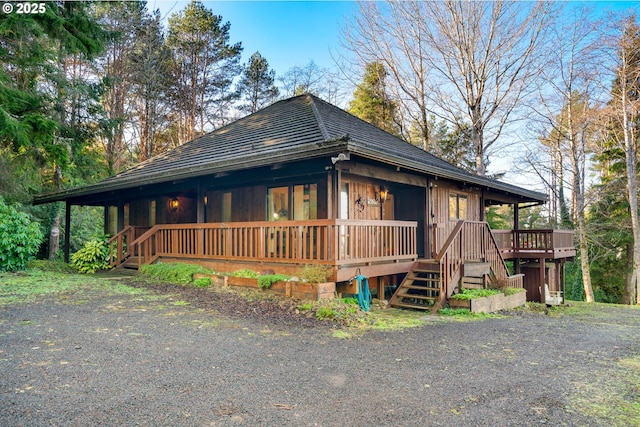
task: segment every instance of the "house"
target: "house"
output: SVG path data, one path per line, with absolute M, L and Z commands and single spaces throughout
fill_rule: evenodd
M 293 274 L 303 264 L 324 264 L 331 269 L 338 290 L 348 289 L 349 280 L 360 274 L 368 276 L 370 285 L 381 297 L 386 288 L 400 286 L 391 304 L 427 308 L 442 304 L 459 287 L 501 281 L 504 285 L 528 288 L 530 299 L 545 302 L 545 283 L 553 293 L 562 291 L 564 262 L 575 256 L 572 232 L 553 230 L 518 230 L 518 213 L 520 208 L 545 203 L 546 195 L 464 171 L 312 95 L 302 95 L 279 102 L 98 183 L 35 197 L 35 204 L 66 201 L 66 243 L 73 228 L 70 205 L 104 206 L 105 231 L 114 237 L 113 265 L 134 267 L 159 260 L 193 260 L 223 272 L 246 268 Z M 485 207 L 498 204 L 512 205 L 515 213 L 514 230 L 491 230 L 484 221 Z M 515 274 L 510 274 L 504 260 L 513 260 Z

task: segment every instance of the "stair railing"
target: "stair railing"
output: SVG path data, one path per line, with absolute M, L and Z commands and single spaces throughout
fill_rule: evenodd
M 140 269 L 141 265 L 153 263 L 159 251 L 159 243 L 158 235 L 162 225 L 155 225 L 140 236 L 131 243 L 131 255 L 137 258 L 137 268 Z
M 440 264 L 440 298 L 442 300 L 451 296 L 455 288 L 455 284 L 459 281 L 464 258 L 463 247 L 463 239 L 462 232 L 465 221 L 460 219 L 445 242 L 440 252 L 435 259 Z
M 465 261 L 476 260 L 481 260 L 489 263 L 494 280 L 501 281 L 506 281 L 505 286 L 510 287 L 522 287 L 522 274 L 510 275 L 504 260 L 489 226 L 485 221 L 458 221 L 435 259 L 440 264 L 441 288 L 441 296 L 448 299 L 454 291 L 461 277 L 462 267 Z
M 112 267 L 118 267 L 127 261 L 130 257 L 135 255 L 136 244 L 133 243 L 139 239 L 140 235 L 145 233 L 151 227 L 131 226 L 127 226 L 108 240 L 109 253 L 109 262 Z
M 133 226 L 127 226 L 108 240 L 109 256 L 109 264 L 113 267 L 119 267 L 130 255 L 130 244 L 134 241 L 135 229 Z

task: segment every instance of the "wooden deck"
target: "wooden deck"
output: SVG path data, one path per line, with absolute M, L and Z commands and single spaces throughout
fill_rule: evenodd
M 576 251 L 573 240 L 574 232 L 571 230 L 557 230 L 548 229 L 544 230 L 493 230 L 492 233 L 504 259 L 511 259 L 515 258 L 526 259 L 539 259 L 541 258 L 552 259 L 574 258 L 576 254 Z
M 323 264 L 335 269 L 334 281 L 347 281 L 359 273 L 374 277 L 408 272 L 417 258 L 417 223 L 412 221 L 348 220 L 325 220 L 183 224 L 165 224 L 152 227 L 127 227 L 110 240 L 111 264 L 117 266 L 127 265 L 133 267 L 154 262 L 159 259 L 187 259 L 221 263 L 245 264 L 242 268 L 255 268 L 289 269 L 306 264 Z M 575 256 L 572 231 L 550 230 L 490 230 L 485 222 L 460 221 L 453 227 L 434 260 L 441 266 L 440 275 L 443 282 L 443 295 L 449 296 L 462 274 L 461 266 L 466 262 L 482 261 L 489 263 L 493 276 L 499 280 L 508 280 L 510 286 L 522 287 L 522 275 L 510 276 L 504 264 L 505 259 L 571 258 Z
M 416 221 L 307 220 L 298 221 L 179 224 L 156 225 L 134 239 L 137 227 L 127 227 L 110 241 L 112 266 L 120 266 L 129 259 L 135 259 L 137 266 L 154 262 L 159 258 L 175 258 L 272 264 L 324 264 L 336 268 L 336 281 L 349 280 L 358 268 L 371 270 L 370 273 L 381 272 L 377 275 L 405 272 L 417 258 Z

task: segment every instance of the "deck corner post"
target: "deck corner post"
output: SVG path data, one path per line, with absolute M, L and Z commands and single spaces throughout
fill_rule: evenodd
M 69 200 L 66 200 L 65 207 L 65 220 L 64 243 L 63 249 L 64 257 L 64 262 L 69 264 L 70 258 L 70 243 L 71 211 L 71 204 Z

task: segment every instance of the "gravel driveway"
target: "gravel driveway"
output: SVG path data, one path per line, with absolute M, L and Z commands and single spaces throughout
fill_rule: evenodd
M 134 296 L 104 292 L 42 298 L 33 303 L 0 306 L 0 426 L 96 425 L 239 426 L 539 426 L 626 425 L 629 419 L 607 411 L 609 399 L 640 405 L 640 366 L 632 365 L 640 359 L 640 309 L 599 308 L 589 315 L 566 315 L 559 318 L 536 314 L 513 314 L 501 319 L 461 322 L 430 316 L 424 326 L 400 331 L 367 332 L 351 340 L 333 337 L 334 330 L 316 322 L 284 321 L 276 316 L 263 316 L 254 305 L 250 313 L 234 309 L 234 302 L 227 299 L 204 301 L 197 296 L 210 291 L 191 289 L 185 292 L 159 287 L 150 294 Z M 602 409 L 592 399 L 604 399 Z

